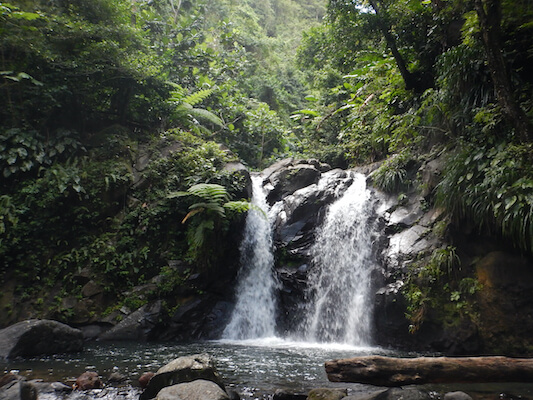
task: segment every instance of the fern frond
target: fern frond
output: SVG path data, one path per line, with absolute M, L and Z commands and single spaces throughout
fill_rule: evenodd
M 193 106 L 200 103 L 208 97 L 213 93 L 215 89 L 213 88 L 209 88 L 207 89 L 203 89 L 193 93 L 185 97 L 184 97 L 182 101 L 189 104 Z
M 195 203 L 188 208 L 192 211 L 196 209 L 200 209 L 208 211 L 212 211 L 218 214 L 221 218 L 225 218 L 225 211 L 223 207 L 218 203 L 214 202 L 203 202 L 199 203 Z
M 204 242 L 206 236 L 205 231 L 214 229 L 214 221 L 212 220 L 204 220 L 198 225 L 194 231 L 193 237 L 192 238 L 193 242 L 193 246 L 198 249 L 199 248 L 201 248 Z
M 217 202 L 219 205 L 229 200 L 229 196 L 225 187 L 221 185 L 215 184 L 211 184 L 201 183 L 191 186 L 188 190 L 188 192 L 193 195 L 197 196 L 209 202 Z
M 223 127 L 224 125 L 223 121 L 217 116 L 208 110 L 196 108 L 193 108 L 188 110 L 190 115 L 191 115 L 196 118 L 209 122 L 220 127 Z

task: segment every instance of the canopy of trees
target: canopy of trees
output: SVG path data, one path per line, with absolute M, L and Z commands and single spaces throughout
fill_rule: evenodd
M 255 169 L 288 155 L 312 157 L 343 167 L 389 159 L 377 185 L 394 191 L 406 184 L 405 166 L 426 154 L 449 153 L 447 166 L 435 197 L 456 220 L 469 221 L 506 238 L 524 253 L 533 250 L 533 98 L 533 4 L 525 0 L 328 0 L 156 0 L 21 0 L 0 3 L 0 273 L 6 281 L 17 274 L 17 295 L 38 298 L 41 287 L 53 287 L 64 280 L 59 299 L 77 287 L 72 275 L 87 265 L 104 275 L 106 290 L 131 287 L 162 271 L 168 259 L 183 259 L 206 266 L 218 257 L 204 253 L 190 241 L 201 223 L 179 224 L 190 211 L 190 196 L 169 196 L 198 184 L 222 184 L 230 201 L 243 197 L 243 182 L 223 171 L 224 163 L 238 159 Z M 223 242 L 231 232 L 225 214 L 208 231 Z M 138 156 L 150 151 L 166 153 L 139 173 L 132 166 L 142 163 Z M 58 300 L 57 313 L 64 313 Z

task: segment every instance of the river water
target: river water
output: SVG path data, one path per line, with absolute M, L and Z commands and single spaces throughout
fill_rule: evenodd
M 98 372 L 104 381 L 113 372 L 118 372 L 130 379 L 131 393 L 138 394 L 139 390 L 135 388 L 139 376 L 146 371 L 155 371 L 177 357 L 206 352 L 216 360 L 217 368 L 228 388 L 236 390 L 243 399 L 266 399 L 277 389 L 286 389 L 292 392 L 303 393 L 317 387 L 351 387 L 354 392 L 368 392 L 373 390 L 370 386 L 355 384 L 339 384 L 328 382 L 324 368 L 324 362 L 330 359 L 351 357 L 359 355 L 380 353 L 385 354 L 383 350 L 343 345 L 328 345 L 287 341 L 273 337 L 256 340 L 233 341 L 229 340 L 203 342 L 184 344 L 160 343 L 88 343 L 83 352 L 79 353 L 12 361 L 7 364 L 0 364 L 5 372 L 14 371 L 31 379 L 43 379 L 47 381 L 59 381 L 70 384 L 82 373 L 88 370 Z M 116 392 L 112 392 L 111 398 L 118 397 Z
M 137 386 L 137 379 L 143 372 L 156 370 L 177 357 L 205 352 L 215 358 L 217 367 L 227 387 L 239 393 L 242 399 L 269 399 L 277 389 L 284 389 L 296 393 L 306 393 L 313 388 L 324 387 L 347 388 L 350 395 L 362 395 L 384 389 L 369 385 L 345 383 L 332 383 L 327 380 L 323 364 L 327 360 L 373 354 L 410 356 L 377 348 L 332 344 L 317 344 L 291 341 L 275 338 L 267 338 L 258 340 L 232 341 L 215 341 L 183 344 L 161 343 L 88 343 L 82 353 L 37 358 L 26 360 L 15 360 L 0 364 L 5 372 L 14 371 L 31 379 L 42 379 L 49 382 L 60 381 L 70 385 L 82 373 L 88 370 L 98 372 L 105 382 L 112 372 L 117 372 L 127 377 L 129 381 L 122 387 L 67 395 L 67 400 L 90 400 L 94 399 L 117 400 L 137 400 L 140 390 Z M 533 383 L 509 384 L 473 384 L 423 385 L 421 389 L 434 392 L 434 397 L 438 399 L 440 394 L 461 389 L 477 399 L 533 399 Z M 56 400 L 58 396 L 44 395 L 39 400 Z

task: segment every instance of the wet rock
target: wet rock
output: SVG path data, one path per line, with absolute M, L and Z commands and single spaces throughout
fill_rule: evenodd
M 100 379 L 99 375 L 95 372 L 91 371 L 87 371 L 82 374 L 77 378 L 75 383 L 73 386 L 75 390 L 84 390 L 99 389 L 103 387 L 103 384 Z
M 143 306 L 129 315 L 115 326 L 109 330 L 103 333 L 99 337 L 99 339 L 105 341 L 119 341 L 126 340 L 145 341 L 149 339 L 154 335 L 154 331 L 157 327 L 159 323 L 162 310 L 162 304 L 160 300 Z
M 38 396 L 37 388 L 31 383 L 22 378 L 23 379 L 19 379 L 13 380 L 0 388 L 0 400 L 37 400 Z
M 307 398 L 307 394 L 299 393 L 295 393 L 289 390 L 285 389 L 277 389 L 273 395 L 272 400 L 306 400 Z
M 191 382 L 178 384 L 163 388 L 157 395 L 157 400 L 229 400 L 228 394 L 223 390 L 218 385 L 211 381 L 199 379 Z
M 117 384 L 122 383 L 127 381 L 127 377 L 124 375 L 118 372 L 112 372 L 109 376 L 107 382 L 113 384 Z
M 383 389 L 385 390 L 378 390 L 372 393 L 373 392 L 367 393 L 369 392 L 351 395 L 343 398 L 343 400 L 374 400 L 378 399 L 380 395 L 384 394 L 387 390 L 388 389 Z
M 0 358 L 13 358 L 18 356 L 27 357 L 81 351 L 83 348 L 83 335 L 81 330 L 73 328 L 67 325 L 51 320 L 26 320 L 18 323 L 4 329 L 0 330 Z
M 374 393 L 362 398 L 356 400 L 359 400 L 418 400 L 430 400 L 431 398 L 428 393 L 418 389 L 414 388 L 392 388 L 386 390 Z
M 145 389 L 147 387 L 150 380 L 155 374 L 154 372 L 144 372 L 139 378 L 139 386 L 143 389 Z
M 162 388 L 180 383 L 185 383 L 200 379 L 214 382 L 217 385 L 225 392 L 225 387 L 219 374 L 215 367 L 214 360 L 206 354 L 197 354 L 178 358 L 158 370 L 156 374 L 150 379 L 145 390 L 141 395 L 140 400 L 147 400 L 156 397 Z
M 418 175 L 420 177 L 421 185 L 421 194 L 424 198 L 432 193 L 439 182 L 443 170 L 445 166 L 445 157 L 442 156 L 425 163 L 419 168 Z
M 82 332 L 85 340 L 92 340 L 97 339 L 99 335 L 100 335 L 107 330 L 110 329 L 111 325 L 109 324 L 105 325 L 99 324 L 90 324 L 88 325 L 82 326 L 79 328 Z
M 307 398 L 309 400 L 340 400 L 347 396 L 347 389 L 338 389 L 322 388 L 318 388 L 310 391 Z
M 60 382 L 45 382 L 38 380 L 29 381 L 36 387 L 39 397 L 43 394 L 49 394 L 59 396 L 72 392 L 73 388 Z
M 22 377 L 19 376 L 12 373 L 8 373 L 6 374 L 0 378 L 0 388 L 14 381 L 21 379 Z
M 398 342 L 406 344 L 413 340 L 413 336 L 409 332 L 409 327 L 410 323 L 405 316 L 405 312 L 407 307 L 405 299 L 401 291 L 404 284 L 403 280 L 397 280 L 381 288 L 376 292 L 375 301 L 375 308 L 377 311 L 374 316 L 375 333 L 377 342 L 386 346 L 397 346 Z
M 230 389 L 228 389 L 227 392 L 228 395 L 230 400 L 241 400 L 241 396 L 240 395 L 237 391 Z
M 466 393 L 461 391 L 456 391 L 452 392 L 449 392 L 444 395 L 444 400 L 472 400 L 472 397 Z
M 293 193 L 297 190 L 308 186 L 317 183 L 320 176 L 320 171 L 311 165 L 302 164 L 300 165 L 292 166 L 279 170 L 268 177 L 268 183 L 272 188 L 267 197 L 268 203 L 273 204 L 289 194 Z

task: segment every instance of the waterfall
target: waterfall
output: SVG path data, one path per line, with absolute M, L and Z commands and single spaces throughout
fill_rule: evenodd
M 354 182 L 341 197 L 329 206 L 323 224 L 318 231 L 316 241 L 312 248 L 313 262 L 313 269 L 308 278 L 308 302 L 305 307 L 305 320 L 302 329 L 305 340 L 319 342 L 339 342 L 358 345 L 369 345 L 371 327 L 370 275 L 373 264 L 371 257 L 372 227 L 372 207 L 364 176 L 360 174 L 354 174 Z
M 237 292 L 237 302 L 231 318 L 223 333 L 223 339 L 248 339 L 270 337 L 275 335 L 275 315 L 276 309 L 275 292 L 277 285 L 272 269 L 274 261 L 272 241 L 272 231 L 271 224 L 266 215 L 270 211 L 262 184 L 262 176 L 253 174 L 252 179 L 253 185 L 252 204 L 263 210 L 265 214 L 257 210 L 251 209 L 247 216 L 243 241 L 240 248 L 241 256 L 241 267 Z

